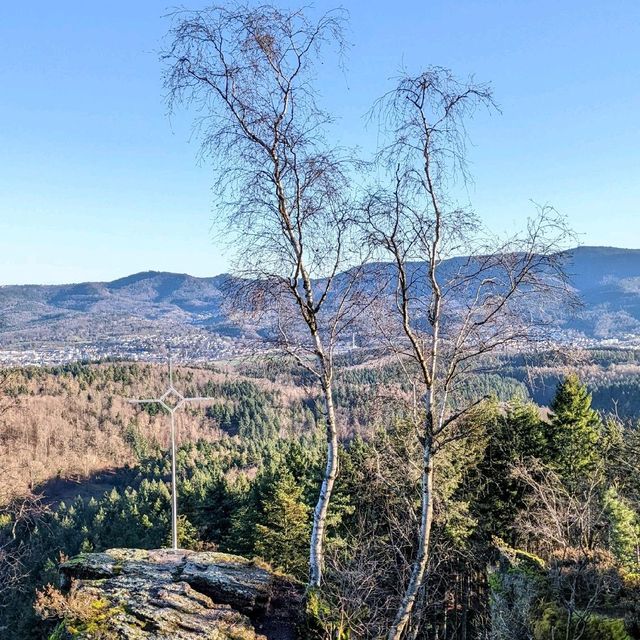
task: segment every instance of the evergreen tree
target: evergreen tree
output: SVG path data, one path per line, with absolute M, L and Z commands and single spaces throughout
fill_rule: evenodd
M 511 542 L 510 533 L 515 516 L 524 505 L 525 487 L 511 472 L 514 465 L 528 458 L 537 458 L 543 455 L 545 448 L 544 428 L 537 405 L 517 398 L 508 404 L 503 412 L 496 411 L 495 419 L 487 419 L 488 439 L 482 460 L 475 471 L 471 473 L 466 483 L 467 489 L 471 497 L 471 511 L 478 522 L 479 528 L 489 540 L 492 535 L 497 535 Z
M 597 412 L 591 408 L 591 395 L 576 374 L 570 374 L 558 387 L 551 408 L 552 413 L 546 431 L 547 444 L 546 449 L 547 460 L 566 481 L 574 483 L 592 470 L 599 457 L 598 445 L 601 422 Z
M 306 577 L 308 562 L 307 554 L 310 530 L 309 515 L 309 508 L 302 500 L 302 490 L 295 482 L 291 473 L 285 472 L 274 482 L 272 499 L 263 506 L 263 521 L 256 526 L 256 552 L 261 556 L 279 568 L 301 579 Z
M 619 496 L 617 490 L 611 486 L 604 495 L 604 507 L 609 526 L 609 547 L 616 558 L 622 565 L 632 569 L 638 569 L 640 550 L 640 526 L 637 515 L 624 499 Z

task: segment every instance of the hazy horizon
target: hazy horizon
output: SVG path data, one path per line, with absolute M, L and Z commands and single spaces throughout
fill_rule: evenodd
M 0 288 L 6 287 L 27 286 L 69 286 L 81 284 L 108 284 L 135 276 L 146 274 L 150 274 L 186 276 L 201 279 L 211 279 L 231 273 L 231 269 L 214 273 L 208 273 L 198 274 L 180 270 L 173 271 L 164 269 L 149 268 L 138 271 L 125 273 L 119 273 L 112 277 L 94 280 L 83 280 L 52 282 L 9 282 L 0 284 Z M 603 249 L 640 252 L 640 247 L 619 247 L 608 245 L 588 245 L 582 244 L 564 250 L 570 252 L 580 249 Z M 463 256 L 450 256 L 444 259 L 446 260 L 456 257 L 465 257 Z

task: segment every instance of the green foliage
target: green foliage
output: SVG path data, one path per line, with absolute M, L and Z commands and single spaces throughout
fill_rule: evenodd
M 262 522 L 257 524 L 255 552 L 276 567 L 302 580 L 306 577 L 308 568 L 308 544 L 310 531 L 309 508 L 303 501 L 302 488 L 297 485 L 292 475 L 285 472 L 273 481 L 270 498 L 262 505 L 263 515 Z
M 638 552 L 640 545 L 640 526 L 637 515 L 629 506 L 626 500 L 620 497 L 615 487 L 610 487 L 605 493 L 603 503 L 609 526 L 610 549 L 616 558 L 623 566 L 631 568 L 638 566 Z
M 200 541 L 197 528 L 189 521 L 185 515 L 180 514 L 178 517 L 177 535 L 178 539 L 178 547 L 182 549 L 197 549 Z M 164 542 L 164 546 L 169 547 L 171 546 L 171 540 L 169 535 Z
M 571 374 L 558 386 L 555 397 L 551 405 L 552 414 L 546 429 L 547 449 L 546 457 L 552 465 L 565 480 L 575 482 L 593 470 L 598 458 L 598 443 L 601 424 L 599 416 L 591 407 L 591 396 L 584 385 L 575 374 Z
M 306 605 L 306 633 L 305 637 L 323 639 L 328 637 L 334 640 L 351 640 L 353 637 L 350 630 L 344 621 L 340 620 L 331 602 L 324 597 L 320 590 L 316 589 L 312 589 L 307 592 Z
M 140 429 L 136 421 L 131 421 L 124 430 L 124 441 L 128 444 L 138 460 L 142 460 L 150 455 L 151 451 L 151 445 L 147 439 L 141 434 Z
M 65 640 L 66 634 L 65 626 L 64 622 L 60 622 L 55 628 L 47 640 Z
M 255 477 L 238 497 L 230 522 L 229 533 L 222 540 L 221 544 L 225 550 L 250 556 L 256 553 L 262 554 L 256 547 L 263 537 L 259 531 L 259 526 L 264 525 L 274 529 L 272 542 L 276 544 L 278 511 L 283 516 L 283 508 L 292 513 L 298 509 L 309 513 L 317 498 L 317 485 L 321 470 L 321 450 L 318 441 L 305 439 L 306 440 L 284 440 L 265 444 L 262 450 L 260 467 Z M 283 496 L 280 484 L 285 481 L 294 483 L 297 508 L 293 503 L 285 505 L 282 501 Z M 299 548 L 291 556 L 299 557 Z M 272 555 L 264 559 L 274 560 Z M 291 565 L 291 557 L 286 563 Z M 304 557 L 308 556 L 305 548 Z
M 631 635 L 635 638 L 640 637 L 640 572 L 632 573 L 625 572 L 623 575 L 624 586 L 623 591 L 623 596 L 619 604 L 622 610 L 624 610 L 625 625 Z
M 495 548 L 498 554 L 498 563 L 490 568 L 488 575 L 490 594 L 491 627 L 492 637 L 496 640 L 509 640 L 513 638 L 530 637 L 530 619 L 537 604 L 549 591 L 549 583 L 546 564 L 542 559 L 530 553 L 509 547 L 500 538 L 494 538 Z
M 496 534 L 507 539 L 512 538 L 511 527 L 518 511 L 523 508 L 526 489 L 511 473 L 513 466 L 523 460 L 542 457 L 545 451 L 546 443 L 543 423 L 536 405 L 516 398 L 494 417 L 489 426 L 486 446 L 477 469 L 471 473 L 467 481 L 467 489 L 473 497 L 472 506 L 472 513 L 487 539 Z
M 633 640 L 626 630 L 624 620 L 620 618 L 614 618 L 593 614 L 585 614 L 581 612 L 574 612 L 570 618 L 567 612 L 555 604 L 549 604 L 543 608 L 539 618 L 533 623 L 534 640 L 556 640 L 560 638 L 568 640 Z
M 280 421 L 277 414 L 274 410 L 275 395 L 261 390 L 255 384 L 245 381 L 239 381 L 223 385 L 207 384 L 203 391 L 205 395 L 219 397 L 225 400 L 206 408 L 206 415 L 217 423 L 220 428 L 230 435 L 236 435 L 253 441 L 274 439 L 280 432 Z
M 584 385 L 573 375 L 558 387 L 550 425 L 541 420 L 539 407 L 527 401 L 522 382 L 488 373 L 472 377 L 456 392 L 452 406 L 495 393 L 498 399 L 483 404 L 436 453 L 435 516 L 432 539 L 435 562 L 421 594 L 426 635 L 440 637 L 446 617 L 451 640 L 465 624 L 466 637 L 485 637 L 489 599 L 514 602 L 523 612 L 516 636 L 546 640 L 582 621 L 585 639 L 621 640 L 640 636 L 640 589 L 632 580 L 640 498 L 640 474 L 634 474 L 640 438 L 638 430 L 600 422 Z M 310 523 L 325 460 L 321 420 L 315 398 L 301 395 L 292 401 L 249 380 L 198 384 L 191 378 L 188 395 L 215 395 L 218 401 L 206 411 L 211 424 L 224 432 L 218 441 L 187 443 L 178 450 L 179 545 L 261 556 L 280 569 L 302 579 L 306 577 Z M 415 525 L 420 503 L 420 433 L 399 402 L 376 403 L 382 389 L 405 390 L 396 363 L 378 368 L 359 367 L 341 372 L 336 381 L 336 403 L 348 433 L 339 448 L 340 474 L 335 486 L 327 524 L 327 572 L 323 590 L 309 594 L 308 605 L 316 635 L 340 638 L 378 637 L 385 630 L 381 627 L 369 635 L 371 618 L 386 607 L 391 610 L 416 549 Z M 0 626 L 7 624 L 19 638 L 43 638 L 51 630 L 31 615 L 31 598 L 36 587 L 55 581 L 58 556 L 119 546 L 151 548 L 169 544 L 170 534 L 169 458 L 142 436 L 137 423 L 121 421 L 118 431 L 139 460 L 125 482 L 100 497 L 62 502 L 36 523 L 20 524 L 13 542 L 13 521 L 9 513 L 0 513 L 0 540 L 30 550 L 24 561 L 31 574 L 0 611 Z M 594 606 L 568 623 L 562 590 L 547 589 L 553 562 L 562 556 L 565 576 L 581 570 L 571 548 L 536 548 L 536 540 L 518 540 L 514 526 L 527 504 L 527 487 L 510 473 L 514 465 L 528 463 L 534 458 L 559 472 L 565 489 L 574 494 L 596 474 L 600 484 L 593 501 L 595 518 L 604 514 L 589 542 L 610 559 L 608 565 L 589 569 L 578 584 L 578 609 L 594 598 Z M 135 382 L 141 371 L 115 363 L 97 370 L 87 364 L 55 371 L 62 380 L 74 378 L 93 389 L 115 380 L 124 386 Z M 495 562 L 493 534 L 528 551 L 512 551 L 517 570 L 486 576 L 486 564 Z M 247 371 L 279 381 L 290 376 L 290 369 L 279 364 L 247 366 Z M 619 616 L 627 618 L 627 632 Z

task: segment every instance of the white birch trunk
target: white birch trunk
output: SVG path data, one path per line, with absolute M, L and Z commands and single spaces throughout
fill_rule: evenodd
M 387 640 L 400 640 L 405 629 L 410 619 L 418 592 L 423 583 L 429 558 L 429 550 L 431 530 L 433 518 L 433 468 L 432 445 L 430 441 L 425 444 L 423 456 L 422 489 L 421 514 L 419 536 L 419 545 L 417 555 L 413 565 L 411 577 L 393 623 L 387 635 Z
M 324 409 L 326 425 L 327 457 L 324 475 L 317 504 L 314 510 L 313 524 L 310 545 L 309 568 L 309 587 L 314 588 L 320 587 L 324 565 L 324 546 L 326 519 L 331 496 L 338 471 L 338 445 L 336 421 L 333 400 L 332 381 L 331 372 L 327 370 L 327 362 L 318 334 L 314 336 L 322 374 L 321 386 L 324 399 Z

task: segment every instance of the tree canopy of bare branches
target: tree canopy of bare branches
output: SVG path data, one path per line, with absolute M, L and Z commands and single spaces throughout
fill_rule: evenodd
M 167 65 L 165 78 L 170 108 L 184 103 L 198 113 L 196 129 L 202 140 L 202 152 L 216 168 L 216 224 L 237 250 L 234 304 L 240 309 L 257 312 L 275 340 L 295 361 L 313 374 L 321 394 L 326 427 L 327 463 L 314 516 L 310 555 L 310 586 L 320 586 L 326 513 L 337 473 L 337 429 L 333 398 L 333 353 L 340 334 L 362 310 L 355 302 L 359 269 L 350 269 L 351 277 L 337 276 L 355 263 L 349 181 L 351 163 L 345 153 L 328 145 L 324 132 L 332 118 L 318 106 L 314 85 L 314 65 L 328 45 L 335 45 L 338 55 L 343 45 L 343 11 L 332 11 L 312 22 L 302 11 L 283 11 L 271 5 L 252 6 L 234 2 L 200 11 L 174 13 L 169 46 L 163 57 Z
M 431 68 L 417 76 L 402 75 L 395 88 L 376 103 L 373 112 L 379 119 L 385 143 L 377 157 L 386 179 L 372 188 L 363 203 L 362 227 L 374 254 L 392 262 L 393 273 L 385 307 L 395 312 L 379 314 L 377 331 L 392 352 L 415 363 L 418 375 L 414 381 L 424 399 L 419 438 L 423 445 L 421 510 L 413 569 L 388 635 L 389 640 L 401 638 L 410 620 L 418 592 L 424 582 L 429 559 L 430 534 L 433 517 L 433 457 L 457 432 L 453 427 L 477 403 L 453 410 L 452 399 L 461 380 L 470 375 L 484 355 L 548 337 L 544 305 L 557 305 L 569 293 L 559 254 L 570 235 L 562 217 L 549 207 L 540 207 L 522 231 L 501 239 L 487 231 L 470 208 L 459 203 L 461 188 L 467 180 L 465 123 L 478 107 L 494 108 L 490 87 L 472 82 L 459 82 L 447 69 Z

